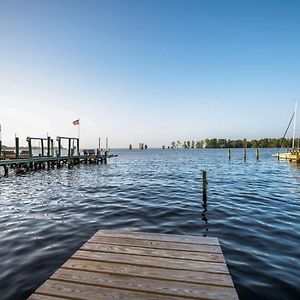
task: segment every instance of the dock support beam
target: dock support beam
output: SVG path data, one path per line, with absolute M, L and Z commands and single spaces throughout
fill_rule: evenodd
M 256 159 L 259 160 L 259 149 L 257 147 L 256 152 Z
M 51 147 L 50 142 L 50 136 L 48 136 L 47 139 L 47 157 L 50 157 L 50 145 Z
M 52 138 L 50 142 L 51 144 L 51 156 L 54 157 L 54 143 Z
M 80 146 L 79 139 L 77 139 L 77 155 L 79 158 L 80 154 L 80 147 L 79 149 Z
M 244 159 L 246 162 L 247 155 L 247 151 L 245 146 L 244 151 Z
M 68 141 L 68 166 L 70 169 L 71 163 L 71 138 L 69 138 Z
M 231 158 L 231 149 L 228 149 L 228 157 L 230 161 Z
M 16 158 L 19 158 L 19 137 L 15 137 L 15 142 L 16 154 Z
M 60 159 L 61 155 L 61 141 L 60 137 L 57 137 L 58 145 L 58 156 Z
M 5 165 L 4 168 L 4 175 L 7 176 L 8 176 L 8 166 Z
M 28 146 L 29 154 L 30 158 L 32 158 L 32 146 L 30 137 L 27 137 Z
M 44 157 L 44 143 L 42 138 L 41 141 L 41 156 Z

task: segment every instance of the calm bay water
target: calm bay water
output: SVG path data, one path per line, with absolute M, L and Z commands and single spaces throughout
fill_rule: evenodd
M 278 161 L 270 155 L 275 151 L 267 149 L 261 150 L 260 160 L 256 162 L 254 150 L 248 150 L 248 160 L 244 162 L 242 149 L 232 150 L 232 160 L 228 161 L 226 149 L 200 150 L 152 150 L 142 151 L 114 150 L 120 157 L 111 159 L 107 165 L 83 165 L 72 169 L 44 170 L 19 176 L 12 175 L 7 178 L 0 178 L 0 299 L 25 299 L 65 261 L 76 250 L 99 229 L 126 229 L 142 231 L 179 234 L 215 236 L 219 238 L 240 299 L 300 299 L 300 166 Z M 203 217 L 201 203 L 201 170 L 206 170 L 208 175 L 208 211 L 206 215 L 208 222 Z

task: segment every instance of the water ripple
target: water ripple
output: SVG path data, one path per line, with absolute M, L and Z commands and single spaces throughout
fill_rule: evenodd
M 94 233 L 100 229 L 125 229 L 165 233 L 215 236 L 219 238 L 233 279 L 241 299 L 300 299 L 299 279 L 300 275 L 300 254 L 299 250 L 300 230 L 299 196 L 300 192 L 300 168 L 296 166 L 274 160 L 271 156 L 272 150 L 262 150 L 259 161 L 255 161 L 255 152 L 251 149 L 248 153 L 248 160 L 244 163 L 242 150 L 232 150 L 232 159 L 228 161 L 226 150 L 158 150 L 136 151 L 118 150 L 119 157 L 111 160 L 108 165 L 84 165 L 71 169 L 45 170 L 18 176 L 0 179 L 0 299 L 24 299 L 47 278 Z M 208 171 L 208 198 L 207 225 L 202 214 L 201 199 L 201 170 Z

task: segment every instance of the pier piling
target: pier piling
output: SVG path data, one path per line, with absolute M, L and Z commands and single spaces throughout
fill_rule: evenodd
M 203 171 L 202 174 L 202 182 L 203 198 L 202 207 L 205 208 L 207 207 L 207 175 L 206 171 Z
M 15 153 L 17 159 L 18 157 L 19 159 L 19 137 L 15 137 L 15 141 L 16 155 Z
M 247 151 L 245 146 L 244 151 L 244 159 L 246 162 L 247 156 Z
M 256 159 L 259 160 L 259 149 L 257 147 L 256 152 Z
M 230 161 L 231 158 L 231 149 L 228 149 L 228 157 Z

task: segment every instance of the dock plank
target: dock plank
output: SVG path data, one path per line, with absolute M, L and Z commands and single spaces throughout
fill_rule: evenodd
M 125 231 L 104 230 L 100 230 L 94 235 L 99 236 L 103 236 L 118 237 L 125 238 L 138 239 L 156 241 L 167 241 L 172 242 L 192 244 L 213 245 L 219 245 L 219 242 L 217 238 L 211 237 L 186 236 L 182 235 L 161 234 L 155 233 L 144 233 Z
M 97 236 L 95 235 L 87 242 L 92 243 L 104 243 L 116 245 L 120 245 L 133 246 L 155 249 L 166 249 L 179 250 L 193 252 L 219 253 L 222 254 L 221 246 L 217 245 L 213 245 L 193 244 L 188 244 L 172 242 L 160 241 L 146 240 L 127 238 L 114 237 L 106 236 Z
M 81 249 L 83 250 L 92 251 L 113 253 L 126 254 L 137 255 L 161 257 L 174 258 L 192 260 L 197 260 L 211 262 L 220 262 L 225 263 L 224 258 L 222 254 L 208 253 L 200 252 L 196 253 L 192 253 L 187 251 L 180 251 L 164 249 L 153 249 L 140 247 L 136 247 L 117 245 L 101 244 L 90 243 L 86 243 Z
M 178 259 L 174 259 L 158 257 L 148 257 L 137 255 L 120 254 L 112 253 L 95 252 L 82 250 L 78 250 L 73 256 L 75 258 L 92 260 L 99 261 L 115 262 L 124 263 L 143 266 L 156 266 L 165 268 L 170 269 L 179 269 L 186 270 L 203 271 L 211 273 L 215 273 L 228 274 L 228 270 L 225 263 L 217 263 L 198 261 L 193 261 Z
M 118 289 L 129 290 L 143 292 L 154 293 L 172 296 L 180 296 L 199 299 L 199 298 L 210 299 L 232 299 L 232 295 L 234 291 L 232 288 L 182 282 L 178 282 L 175 286 L 173 281 L 167 280 L 162 281 L 162 280 L 143 278 L 130 276 L 111 274 L 99 274 L 93 272 L 73 270 L 64 269 L 60 269 L 51 277 L 54 279 L 81 284 L 91 284 L 96 286 L 100 286 L 112 288 L 118 287 Z
M 180 300 L 184 299 L 221 300 L 237 300 L 238 296 L 235 289 L 219 244 L 218 239 L 194 236 L 187 236 L 121 231 L 101 230 L 90 239 L 59 269 L 42 285 L 35 292 L 29 299 L 33 300 L 98 299 L 150 299 L 163 300 L 167 299 Z
M 126 290 L 115 288 L 109 288 L 101 286 L 87 285 L 80 284 L 71 282 L 67 282 L 50 279 L 42 285 L 37 291 L 41 294 L 69 297 L 67 299 L 95 300 L 122 300 L 166 300 L 171 298 L 169 296 L 161 295 L 153 293 L 148 293 Z M 176 300 L 182 300 L 182 297 L 173 297 L 170 299 Z
M 55 296 L 51 296 L 39 294 L 36 294 L 38 293 L 32 295 L 27 299 L 32 300 L 70 300 L 70 298 L 64 298 L 59 296 L 57 297 Z
M 205 283 L 203 284 L 233 287 L 233 283 L 230 274 L 212 274 L 204 272 L 195 271 L 187 270 L 176 270 L 176 272 L 170 272 L 170 270 L 158 267 L 149 267 L 118 263 L 102 262 L 98 262 L 86 260 L 82 260 L 71 258 L 61 268 L 67 268 L 79 270 L 86 270 L 94 272 L 106 273 L 115 274 L 125 274 L 130 276 L 150 278 L 166 280 L 170 280 L 187 282 L 196 283 Z

